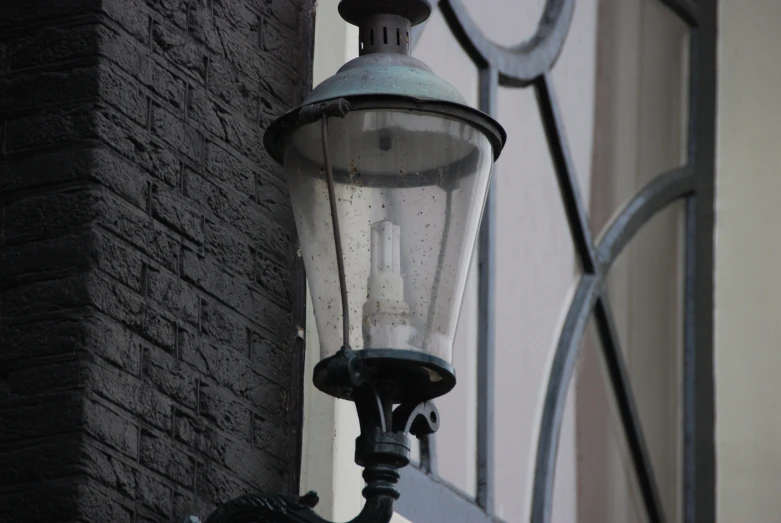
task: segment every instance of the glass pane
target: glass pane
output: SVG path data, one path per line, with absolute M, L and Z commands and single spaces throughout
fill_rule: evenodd
M 499 89 L 498 108 L 508 131 L 508 144 L 499 160 L 496 170 L 497 210 L 496 290 L 495 315 L 496 350 L 494 376 L 495 412 L 495 466 L 494 475 L 496 515 L 508 522 L 524 521 L 528 513 L 528 496 L 518 494 L 530 492 L 530 481 L 537 441 L 536 433 L 529 428 L 537 426 L 553 348 L 557 340 L 563 315 L 568 305 L 577 271 L 573 244 L 563 208 L 534 93 L 528 89 L 503 89 Z
M 648 521 L 612 390 L 601 353 L 601 346 L 596 337 L 596 330 L 592 322 L 587 331 L 582 347 L 575 381 L 577 469 L 577 519 L 553 519 L 558 522 L 573 521 L 580 523 L 647 523 Z
M 481 30 L 499 45 L 513 46 L 529 39 L 535 32 L 543 11 L 546 0 L 462 0 L 472 18 Z
M 477 414 L 477 265 L 475 256 L 472 260 L 454 344 L 454 366 L 457 370 L 457 385 L 451 392 L 435 401 L 441 415 L 440 427 L 436 435 L 437 472 L 439 477 L 472 498 L 476 497 Z
M 597 1 L 577 3 L 565 44 L 551 74 L 571 155 L 583 202 L 587 206 L 590 196 L 591 185 L 592 151 L 594 147 L 595 115 L 594 105 L 597 76 Z
M 599 11 L 598 30 L 600 35 L 597 51 L 596 113 L 591 204 L 591 224 L 595 233 L 602 230 L 614 213 L 637 188 L 639 175 L 645 184 L 659 175 L 686 163 L 689 73 L 689 29 L 658 0 L 624 0 L 609 3 Z
M 476 263 L 473 258 L 469 271 L 453 347 L 453 363 L 457 373 L 457 384 L 454 390 L 435 401 L 441 416 L 440 428 L 436 435 L 437 473 L 441 479 L 471 497 L 475 497 L 476 481 L 476 385 L 477 367 L 476 358 L 477 336 L 477 277 Z M 476 106 L 478 97 L 478 81 L 477 68 L 456 41 L 438 9 L 435 9 L 414 47 L 413 55 L 426 63 L 439 75 L 455 86 L 471 106 Z M 413 450 L 419 463 L 419 444 L 415 441 Z
M 613 311 L 639 413 L 668 521 L 675 522 L 681 520 L 682 464 L 682 386 L 684 295 L 684 241 L 685 203 L 680 200 L 655 216 L 637 234 L 617 259 L 608 276 L 608 288 Z

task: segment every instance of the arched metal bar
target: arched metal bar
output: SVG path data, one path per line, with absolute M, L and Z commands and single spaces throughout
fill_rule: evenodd
M 599 270 L 600 274 L 606 274 L 619 254 L 637 232 L 653 215 L 673 201 L 694 193 L 695 185 L 695 179 L 694 170 L 687 165 L 673 170 L 657 177 L 648 184 L 633 198 L 628 202 L 605 229 L 598 240 L 597 255 Z
M 580 343 L 599 293 L 599 278 L 594 275 L 584 275 L 579 282 L 563 325 L 550 371 L 539 434 L 533 489 L 532 505 L 530 523 L 548 523 L 551 518 L 552 498 L 559 439 L 568 389 L 576 366 Z
M 694 189 L 693 171 L 685 167 L 660 176 L 644 187 L 623 209 L 613 220 L 600 240 L 596 249 L 600 269 L 597 274 L 583 276 L 570 306 L 565 323 L 560 335 L 548 381 L 537 450 L 530 521 L 534 523 L 550 523 L 558 444 L 566 399 L 585 328 L 585 323 L 596 306 L 598 324 L 610 328 L 612 318 L 603 315 L 610 310 L 605 308 L 602 292 L 604 269 L 609 268 L 618 255 L 642 226 L 655 214 L 672 202 L 691 194 Z M 658 495 L 649 490 L 647 504 L 649 515 L 653 515 L 654 495 L 658 501 Z M 628 408 L 625 426 L 638 425 L 635 414 Z M 648 472 L 649 482 L 653 482 L 651 468 L 638 470 L 639 475 L 643 475 L 643 470 Z M 618 401 L 633 404 L 631 396 L 620 398 L 617 390 Z M 582 318 L 584 324 L 582 329 L 571 328 Z M 646 459 L 640 457 L 635 466 L 648 463 Z M 642 436 L 633 440 L 643 447 Z
M 451 30 L 461 45 L 479 67 L 490 65 L 498 70 L 501 84 L 510 86 L 525 87 L 552 68 L 562 49 L 572 18 L 574 7 L 574 0 L 547 0 L 543 13 L 535 33 L 531 38 L 516 46 L 508 47 L 496 44 L 484 33 L 474 21 L 461 0 L 440 0 L 439 6 Z

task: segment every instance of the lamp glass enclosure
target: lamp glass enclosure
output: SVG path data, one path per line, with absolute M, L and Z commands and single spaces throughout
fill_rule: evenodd
M 349 342 L 352 349 L 396 349 L 421 351 L 451 362 L 453 340 L 470 261 L 475 244 L 494 159 L 493 147 L 484 133 L 467 122 L 451 117 L 416 110 L 353 110 L 343 118 L 328 118 L 328 149 L 332 165 L 345 268 L 350 321 Z M 284 163 L 315 313 L 322 359 L 332 355 L 342 347 L 342 310 L 336 252 L 323 154 L 321 121 L 295 128 L 284 142 Z

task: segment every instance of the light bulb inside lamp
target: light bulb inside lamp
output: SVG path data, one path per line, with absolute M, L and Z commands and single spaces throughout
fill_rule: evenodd
M 409 323 L 410 315 L 410 308 L 404 300 L 404 284 L 400 268 L 400 227 L 388 220 L 382 220 L 371 225 L 371 237 L 370 254 L 371 258 L 370 273 L 368 280 L 367 299 L 363 307 L 363 317 L 362 326 L 365 348 L 398 349 L 408 349 L 412 330 Z

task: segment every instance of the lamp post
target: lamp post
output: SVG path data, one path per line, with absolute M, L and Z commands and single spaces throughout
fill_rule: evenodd
M 313 382 L 320 391 L 355 403 L 362 433 L 356 440 L 355 461 L 364 468 L 366 504 L 353 523 L 387 523 L 392 517 L 400 469 L 409 463 L 410 446 L 408 435 L 423 436 L 437 431 L 440 416 L 431 400 L 449 392 L 457 383 L 452 362 L 452 346 L 460 306 L 494 162 L 507 139 L 502 127 L 487 115 L 468 106 L 457 90 L 436 75 L 422 62 L 410 56 L 410 31 L 432 13 L 428 0 L 341 0 L 338 11 L 346 21 L 359 27 L 359 56 L 313 90 L 302 105 L 279 117 L 266 131 L 264 143 L 271 156 L 284 166 L 311 293 L 322 358 L 315 368 Z M 300 497 L 259 493 L 246 495 L 225 503 L 209 516 L 207 523 L 267 522 L 272 523 L 326 523 L 312 511 L 318 499 L 313 492 Z

